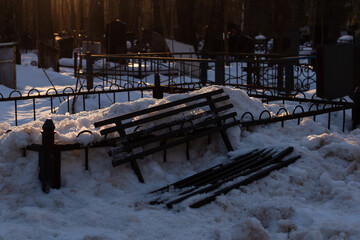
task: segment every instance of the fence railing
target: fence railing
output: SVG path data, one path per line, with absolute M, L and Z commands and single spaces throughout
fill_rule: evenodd
M 86 55 L 87 65 L 84 70 L 75 69 L 75 72 L 83 72 L 82 76 L 87 79 L 87 86 L 91 90 L 93 78 L 97 78 L 104 81 L 103 85 L 112 84 L 122 85 L 122 81 L 133 85 L 137 82 L 141 81 L 147 84 L 152 83 L 152 75 L 156 73 L 163 75 L 162 80 L 162 84 L 182 86 L 184 84 L 213 84 L 277 89 L 279 91 L 305 91 L 310 89 L 312 84 L 316 83 L 316 74 L 311 63 L 315 56 L 289 57 L 284 57 L 281 55 L 257 54 L 249 54 L 203 53 L 197 55 L 188 53 L 179 54 L 181 58 L 176 55 L 156 53 L 144 55 Z M 212 78 L 209 74 L 213 74 Z
M 284 127 L 284 121 L 297 120 L 297 124 L 299 125 L 302 118 L 309 117 L 313 117 L 313 120 L 316 121 L 316 117 L 320 115 L 327 114 L 327 128 L 331 129 L 331 114 L 335 112 L 342 112 L 342 131 L 345 132 L 346 116 L 346 110 L 352 110 L 352 119 L 353 121 L 352 128 L 356 127 L 355 125 L 359 124 L 358 120 L 354 121 L 354 116 L 360 114 L 353 110 L 357 108 L 359 103 L 348 102 L 343 98 L 338 101 L 332 101 L 321 99 L 308 98 L 304 97 L 288 96 L 277 96 L 262 94 L 253 94 L 249 93 L 249 96 L 256 97 L 262 100 L 262 102 L 278 101 L 282 101 L 283 105 L 285 105 L 285 101 L 298 102 L 299 104 L 290 109 L 283 106 L 279 107 L 275 114 L 272 114 L 267 110 L 262 111 L 257 117 L 251 112 L 245 112 L 241 117 L 241 126 L 249 129 L 249 127 L 280 122 L 282 127 Z M 307 106 L 303 104 L 307 102 Z
M 72 105 L 70 100 L 75 98 L 82 104 L 82 111 L 86 111 L 86 103 L 89 96 L 96 95 L 98 102 L 98 109 L 102 108 L 101 103 L 101 98 L 105 97 L 114 104 L 118 99 L 117 98 L 119 93 L 123 93 L 127 95 L 127 101 L 136 100 L 131 98 L 131 92 L 140 92 L 140 98 L 144 98 L 144 91 L 152 91 L 155 86 L 144 86 L 146 85 L 133 86 L 126 88 L 116 85 L 112 85 L 108 87 L 105 87 L 101 85 L 96 85 L 93 89 L 89 90 L 81 88 L 77 91 L 70 87 L 65 88 L 59 92 L 54 88 L 50 88 L 45 92 L 41 92 L 36 89 L 32 89 L 25 93 L 15 90 L 10 93 L 8 97 L 4 97 L 0 92 L 0 104 L 4 103 L 5 104 L 13 103 L 14 109 L 14 114 L 13 114 L 15 126 L 17 126 L 19 122 L 19 101 L 28 101 L 31 103 L 32 119 L 35 121 L 40 112 L 47 111 L 51 113 L 55 113 L 58 106 L 62 103 L 66 102 L 67 113 L 75 113 L 72 109 Z M 28 108 L 24 112 L 29 113 Z M 39 103 L 42 99 L 43 101 Z
M 134 100 L 131 93 L 138 92 L 138 97 L 142 98 L 144 91 L 152 91 L 154 97 L 160 98 L 163 92 L 173 93 L 190 91 L 198 89 L 205 85 L 217 84 L 234 86 L 245 89 L 260 89 L 273 92 L 272 96 L 276 96 L 283 92 L 287 94 L 307 90 L 316 80 L 315 74 L 308 62 L 312 57 L 285 58 L 280 55 L 254 54 L 240 53 L 242 54 L 209 53 L 198 55 L 191 53 L 172 54 L 168 53 L 150 53 L 152 54 L 112 55 L 81 55 L 87 59 L 86 66 L 77 65 L 78 61 L 74 61 L 75 74 L 84 78 L 87 82 L 77 90 L 67 86 L 61 91 L 51 87 L 46 92 L 36 89 L 32 89 L 27 92 L 12 91 L 7 97 L 0 92 L 0 103 L 12 103 L 14 107 L 13 117 L 15 125 L 19 125 L 19 101 L 29 101 L 32 113 L 32 120 L 36 120 L 40 112 L 48 111 L 50 113 L 55 113 L 56 109 L 62 102 L 66 101 L 67 112 L 74 113 L 74 105 L 69 99 L 74 99 L 81 104 L 82 111 L 87 111 L 86 105 L 87 99 L 91 96 L 97 97 L 99 109 L 103 107 L 101 103 L 101 98 L 105 97 L 112 103 L 116 103 L 118 94 L 126 94 L 128 101 Z M 25 112 L 29 112 L 29 106 Z

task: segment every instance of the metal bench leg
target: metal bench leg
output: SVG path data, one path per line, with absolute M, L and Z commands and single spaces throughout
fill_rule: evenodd
M 166 162 L 167 160 L 167 152 L 165 147 L 163 154 L 163 162 Z M 165 144 L 167 143 L 166 139 L 164 141 L 159 144 L 167 145 Z
M 142 174 L 138 165 L 136 161 L 137 160 L 133 160 L 131 161 L 130 162 L 131 166 L 138 178 L 139 182 L 144 183 L 144 180 Z
M 189 150 L 190 145 L 189 142 L 186 142 L 186 156 L 188 161 L 190 159 Z
M 220 131 L 222 137 L 228 151 L 229 153 L 229 151 L 233 151 L 233 148 L 229 139 L 227 135 L 226 130 L 221 130 L 223 131 Z M 210 103 L 209 106 L 211 110 L 215 110 L 216 107 L 214 103 Z M 217 126 L 220 127 L 223 125 L 221 121 L 219 121 L 218 123 L 217 121 Z M 212 100 L 212 98 L 211 97 L 207 97 L 208 100 Z
M 85 148 L 85 170 L 88 171 L 89 169 L 88 159 L 88 155 L 89 149 L 87 148 Z
M 228 152 L 233 151 L 233 148 L 226 132 L 226 129 L 225 131 L 221 131 L 221 135 L 228 151 Z
M 23 148 L 21 149 L 22 155 L 22 157 L 26 157 L 27 156 L 26 153 L 27 155 L 26 148 Z

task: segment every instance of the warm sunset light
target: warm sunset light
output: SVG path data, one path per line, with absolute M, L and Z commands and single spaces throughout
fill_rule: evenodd
M 0 240 L 163 240 L 359 240 L 360 234 L 360 0 L 23 0 L 0 0 Z

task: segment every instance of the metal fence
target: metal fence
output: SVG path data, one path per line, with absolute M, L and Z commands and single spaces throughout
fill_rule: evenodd
M 66 102 L 67 113 L 75 113 L 72 109 L 72 105 L 70 100 L 76 98 L 82 104 L 82 111 L 86 111 L 86 102 L 89 96 L 94 95 L 97 99 L 99 109 L 102 108 L 101 103 L 101 98 L 106 97 L 112 104 L 118 101 L 116 93 L 126 93 L 128 102 L 136 99 L 131 99 L 131 92 L 140 92 L 140 97 L 144 97 L 144 91 L 149 91 L 153 90 L 154 86 L 139 86 L 128 88 L 124 88 L 117 85 L 112 85 L 108 87 L 97 85 L 91 91 L 84 88 L 81 88 L 77 91 L 70 87 L 65 87 L 62 91 L 58 91 L 54 88 L 50 88 L 45 92 L 41 92 L 37 89 L 32 89 L 25 93 L 15 90 L 10 93 L 7 97 L 0 93 L 0 103 L 13 104 L 14 108 L 14 122 L 16 127 L 18 124 L 19 112 L 20 114 L 18 103 L 21 101 L 28 101 L 32 106 L 33 120 L 35 121 L 40 112 L 39 109 L 39 105 L 44 106 L 51 113 L 55 113 L 58 106 L 62 103 Z M 45 100 L 45 102 L 39 103 L 40 100 Z
M 82 110 L 87 111 L 86 102 L 89 96 L 95 96 L 98 100 L 98 109 L 102 108 L 101 98 L 106 97 L 112 103 L 118 101 L 117 94 L 127 94 L 127 101 L 136 100 L 130 96 L 135 92 L 140 93 L 140 97 L 144 97 L 144 91 L 152 91 L 154 97 L 161 98 L 163 92 L 173 93 L 190 91 L 199 89 L 203 86 L 215 84 L 234 86 L 248 90 L 260 89 L 260 91 L 271 91 L 273 96 L 286 93 L 288 95 L 292 93 L 307 90 L 316 80 L 315 72 L 309 62 L 313 57 L 284 58 L 280 55 L 258 54 L 231 54 L 219 53 L 215 54 L 209 53 L 198 55 L 191 53 L 172 54 L 168 53 L 150 53 L 152 54 L 110 55 L 81 55 L 80 59 L 85 57 L 87 61 L 86 66 L 81 66 L 75 57 L 74 72 L 78 77 L 82 77 L 85 83 L 77 90 L 70 87 L 60 90 L 51 87 L 45 93 L 37 89 L 32 89 L 24 93 L 14 90 L 7 97 L 0 92 L 0 103 L 12 103 L 14 107 L 14 119 L 15 125 L 19 125 L 19 101 L 28 101 L 32 105 L 33 121 L 37 118 L 40 112 L 38 107 L 45 104 L 48 112 L 55 113 L 57 107 L 65 101 L 67 112 L 74 113 L 74 108 L 70 100 L 75 99 L 82 104 Z M 100 82 L 100 85 L 94 85 Z
M 130 84 L 134 86 L 140 83 L 147 84 L 151 84 L 153 79 L 153 74 L 158 73 L 162 75 L 162 84 L 182 86 L 192 84 L 199 84 L 203 85 L 210 84 L 241 86 L 260 88 L 271 88 L 280 91 L 305 91 L 310 89 L 311 85 L 316 83 L 316 75 L 313 67 L 311 63 L 315 56 L 291 57 L 284 57 L 281 55 L 259 54 L 243 54 L 207 53 L 195 54 L 185 53 L 172 55 L 168 53 L 164 54 L 158 53 L 143 55 L 92 55 L 88 54 L 81 57 L 86 57 L 87 63 L 86 68 L 76 68 L 75 72 L 82 73 L 82 76 L 87 79 L 87 84 L 88 88 L 92 88 L 91 83 L 95 77 L 104 80 L 104 85 L 109 84 L 115 84 L 119 85 Z
M 321 99 L 317 99 L 315 93 L 311 98 L 307 98 L 304 93 L 302 97 L 292 96 L 275 96 L 271 91 L 261 92 L 248 91 L 249 96 L 258 98 L 262 100 L 262 102 L 268 103 L 272 101 L 281 101 L 282 103 L 276 113 L 277 114 L 272 114 L 267 110 L 263 111 L 257 116 L 250 112 L 245 112 L 241 117 L 241 126 L 249 129 L 249 127 L 254 126 L 280 122 L 282 127 L 284 127 L 284 121 L 297 120 L 297 124 L 299 125 L 302 118 L 308 117 L 312 117 L 315 122 L 318 116 L 325 114 L 327 114 L 327 128 L 331 129 L 331 114 L 337 112 L 342 112 L 342 131 L 345 132 L 346 116 L 346 110 L 352 110 L 352 121 L 355 113 L 356 116 L 360 113 L 354 112 L 354 109 L 358 107 L 359 102 L 351 103 L 342 98 L 337 101 L 333 101 Z M 298 102 L 298 104 L 289 109 L 284 106 L 287 101 L 294 102 Z M 355 121 L 349 128 L 353 128 L 359 123 Z

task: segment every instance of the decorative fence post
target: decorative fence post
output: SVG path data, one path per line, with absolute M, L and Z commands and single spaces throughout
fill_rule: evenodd
M 247 85 L 252 85 L 253 83 L 252 75 L 253 73 L 253 64 L 254 63 L 250 62 L 245 63 L 247 64 L 246 70 L 247 74 L 246 78 L 247 82 Z
M 55 125 L 51 119 L 47 119 L 42 127 L 43 131 L 42 132 L 42 143 L 40 152 L 39 157 L 39 164 L 40 168 L 39 177 L 42 184 L 42 192 L 48 193 L 51 188 L 59 189 L 61 184 L 61 169 L 60 156 L 60 152 L 55 145 L 55 141 L 54 137 L 55 133 Z
M 353 100 L 354 102 L 354 106 L 352 110 L 352 119 L 353 123 L 352 127 L 354 130 L 359 123 L 360 125 L 360 90 L 359 86 L 355 89 L 354 94 Z
M 87 51 L 86 54 L 86 68 L 87 72 L 86 76 L 87 80 L 87 88 L 88 90 L 93 89 L 93 68 L 92 59 L 91 55 L 89 51 Z
M 292 63 L 286 63 L 285 66 L 285 88 L 286 92 L 290 93 L 290 92 L 294 90 L 294 64 Z
M 140 79 L 142 79 L 142 61 L 141 57 L 139 58 L 138 59 L 138 74 Z M 145 73 L 146 71 L 146 63 L 145 61 L 144 65 Z
M 200 64 L 200 79 L 203 86 L 205 86 L 206 85 L 208 76 L 207 77 L 208 64 L 207 60 L 205 63 L 205 61 L 201 61 Z M 201 54 L 201 59 L 207 59 L 207 57 L 203 54 Z
M 78 64 L 78 55 L 76 51 L 74 51 L 74 76 L 77 77 L 77 73 L 78 71 L 77 72 L 78 66 L 77 68 Z
M 163 97 L 163 94 L 160 83 L 160 77 L 158 73 L 155 74 L 154 85 L 153 94 L 153 98 L 160 99 L 164 98 Z
M 279 62 L 277 64 L 277 89 L 278 91 L 282 91 L 284 88 L 284 81 L 283 79 L 284 75 L 283 70 L 284 72 L 284 64 Z
M 215 66 L 215 84 L 220 85 L 225 85 L 225 71 L 224 60 L 224 56 L 217 56 Z

